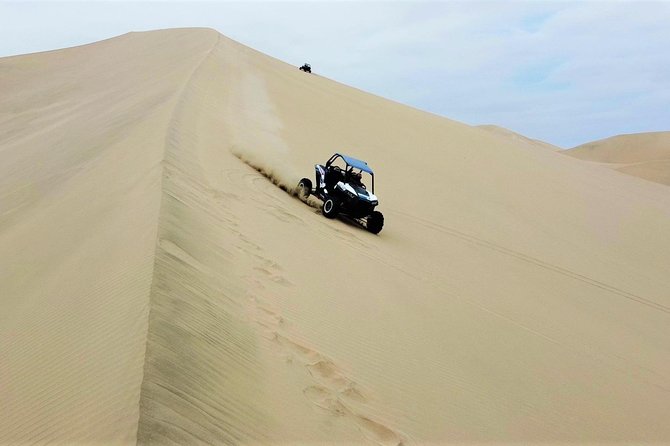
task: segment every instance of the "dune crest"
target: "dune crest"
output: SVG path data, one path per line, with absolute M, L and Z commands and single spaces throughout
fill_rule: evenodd
M 162 161 L 168 124 L 178 96 L 177 88 L 189 75 L 194 64 L 211 45 L 203 34 L 180 29 L 169 33 L 130 34 L 95 44 L 53 52 L 0 59 L 0 73 L 3 99 L 0 108 L 0 253 L 0 402 L 0 443 L 54 442 L 59 443 L 135 443 L 146 340 L 150 288 L 153 276 L 161 189 Z
M 0 107 L 0 330 L 0 443 L 218 443 L 370 444 L 596 442 L 669 442 L 670 352 L 666 346 L 670 328 L 670 199 L 663 187 L 624 176 L 512 137 L 425 113 L 307 73 L 237 43 L 212 30 L 182 29 L 130 34 L 84 47 L 0 60 L 0 85 L 11 86 Z M 378 237 L 342 220 L 327 220 L 316 210 L 285 192 L 337 150 L 367 160 L 376 172 L 375 186 L 387 224 Z

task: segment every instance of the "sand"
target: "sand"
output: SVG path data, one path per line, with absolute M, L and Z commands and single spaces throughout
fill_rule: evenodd
M 530 138 L 518 133 L 496 125 L 486 124 L 488 125 L 479 125 L 478 128 L 492 132 L 501 138 L 508 138 L 516 145 L 528 145 L 534 147 L 555 151 L 561 150 L 561 148 L 552 144 L 536 139 Z
M 0 386 L 0 443 L 428 444 L 443 443 L 670 442 L 670 238 L 670 200 L 666 186 L 638 179 L 494 132 L 436 116 L 306 73 L 206 29 L 181 29 L 132 34 L 73 49 L 0 59 Z M 329 220 L 276 185 L 289 189 L 337 150 L 364 159 L 376 170 L 376 189 L 387 224 L 378 236 L 340 219 Z
M 606 167 L 653 182 L 670 185 L 670 132 L 647 132 L 649 133 L 624 134 L 584 144 L 562 153 L 590 162 L 601 163 Z

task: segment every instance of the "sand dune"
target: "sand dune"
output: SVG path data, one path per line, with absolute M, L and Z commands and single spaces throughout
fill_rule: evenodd
M 56 442 L 383 444 L 557 442 L 669 442 L 670 401 L 670 238 L 670 199 L 664 186 L 642 181 L 492 132 L 422 112 L 301 71 L 203 28 L 130 34 L 79 48 L 0 59 L 0 309 L 0 443 Z M 365 159 L 373 166 L 386 225 L 378 237 L 342 220 L 330 220 L 275 185 L 290 188 L 337 150 Z
M 494 133 L 502 138 L 509 138 L 514 143 L 518 145 L 522 145 L 524 144 L 540 148 L 556 151 L 561 149 L 557 146 L 551 144 L 540 140 L 529 138 L 523 135 L 502 127 L 494 125 L 479 125 L 477 127 Z
M 578 146 L 562 153 L 584 160 L 603 163 L 608 167 L 624 173 L 662 184 L 670 185 L 670 132 L 651 132 L 644 133 L 620 135 Z

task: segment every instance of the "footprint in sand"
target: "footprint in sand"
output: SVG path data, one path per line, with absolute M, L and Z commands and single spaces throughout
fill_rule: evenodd
M 279 333 L 280 326 L 285 322 L 277 312 L 258 304 L 256 299 L 252 298 L 257 314 L 256 322 L 266 328 L 271 330 L 272 335 L 270 339 L 276 343 L 280 348 L 289 353 L 286 363 L 302 365 L 316 383 L 303 388 L 303 393 L 307 400 L 319 408 L 326 411 L 334 416 L 341 417 L 355 424 L 364 436 L 375 443 L 386 446 L 397 446 L 403 444 L 403 437 L 392 429 L 362 412 L 369 400 L 354 381 L 347 377 L 345 373 L 331 360 L 325 357 L 317 351 L 287 337 Z
M 361 403 L 366 403 L 368 400 L 356 386 L 353 382 L 350 382 L 345 389 L 340 391 L 340 393 L 344 398 L 355 401 Z
M 331 361 L 322 359 L 312 364 L 307 364 L 306 367 L 311 375 L 318 380 L 324 382 L 337 389 L 345 388 L 351 381 L 346 378 Z
M 273 282 L 277 283 L 284 286 L 292 286 L 293 284 L 284 277 L 279 271 L 279 269 L 272 267 L 257 266 L 252 269 L 259 272 L 264 276 Z
M 303 364 L 307 361 L 314 361 L 318 360 L 320 356 L 319 353 L 298 343 L 294 342 L 290 340 L 286 337 L 278 333 L 275 333 L 275 338 L 277 343 L 281 345 L 284 349 L 295 354 L 298 358 Z
M 297 360 L 304 366 L 311 377 L 323 386 L 325 386 L 340 397 L 352 401 L 363 403 L 367 402 L 367 399 L 357 384 L 350 379 L 336 366 L 334 362 L 326 358 L 318 352 L 299 343 L 293 341 L 278 333 L 275 333 L 275 340 L 279 344 L 286 350 L 295 355 Z
M 357 414 L 345 405 L 341 400 L 339 396 L 330 389 L 323 386 L 315 385 L 306 387 L 303 392 L 307 399 L 319 408 L 323 409 L 336 416 L 345 417 L 350 418 L 365 437 L 378 444 L 386 446 L 398 446 L 403 444 L 403 440 L 401 436 L 386 426 L 366 416 Z
M 248 297 L 249 304 L 247 311 L 248 311 L 249 319 L 259 325 L 263 329 L 261 335 L 266 339 L 270 341 L 276 341 L 277 331 L 285 322 L 283 317 L 277 312 L 260 303 L 256 295 L 249 294 Z
M 340 416 L 348 415 L 351 413 L 328 388 L 320 386 L 309 386 L 303 390 L 303 393 L 307 398 L 311 402 L 317 406 L 335 415 Z
M 276 327 L 281 325 L 285 322 L 282 316 L 271 310 L 262 306 L 258 305 L 257 307 L 261 316 L 267 323 L 273 327 Z
M 385 446 L 401 446 L 403 443 L 403 439 L 395 432 L 384 425 L 373 420 L 365 416 L 358 415 L 354 415 L 354 420 L 358 427 L 365 436 L 376 443 Z

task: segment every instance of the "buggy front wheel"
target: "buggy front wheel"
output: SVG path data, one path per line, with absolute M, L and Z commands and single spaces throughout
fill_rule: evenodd
M 384 223 L 384 218 L 382 213 L 378 211 L 373 211 L 370 216 L 367 217 L 366 225 L 366 229 L 370 232 L 374 234 L 378 234 L 382 230 Z
M 338 215 L 339 211 L 339 206 L 337 202 L 331 198 L 327 198 L 323 203 L 322 210 L 323 215 L 327 218 L 332 219 Z

